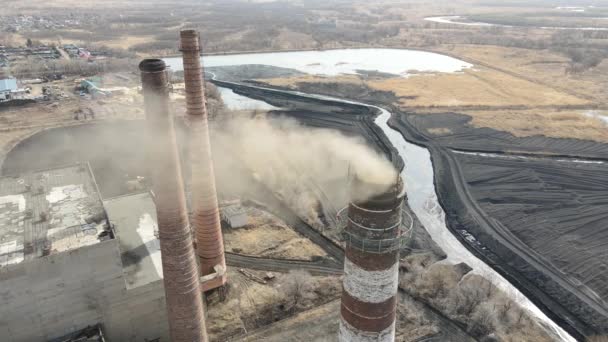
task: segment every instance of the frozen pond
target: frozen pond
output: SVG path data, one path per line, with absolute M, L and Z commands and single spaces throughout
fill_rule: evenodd
M 231 66 L 236 65 L 259 64 L 292 69 L 305 73 L 319 75 L 333 76 L 341 74 L 357 74 L 357 70 L 374 71 L 403 76 L 407 76 L 409 71 L 434 72 L 457 72 L 473 66 L 469 63 L 447 56 L 428 52 L 400 49 L 342 49 L 340 50 L 312 51 L 249 54 L 210 56 L 203 57 L 205 67 Z M 164 60 L 174 71 L 183 70 L 182 58 L 168 58 Z

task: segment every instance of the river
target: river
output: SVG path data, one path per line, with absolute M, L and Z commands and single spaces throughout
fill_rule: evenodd
M 539 29 L 556 30 L 569 30 L 592 31 L 608 31 L 608 27 L 572 27 L 550 26 L 521 26 L 498 24 L 477 21 L 473 21 L 467 20 L 467 16 L 459 16 L 456 15 L 452 16 L 442 16 L 428 17 L 424 18 L 424 20 L 437 23 L 446 24 L 458 25 L 465 26 L 488 27 L 524 28 Z M 599 18 L 590 18 L 595 19 L 603 20 L 608 18 L 601 17 Z
M 549 318 L 533 303 L 515 287 L 499 274 L 469 251 L 453 234 L 447 227 L 446 223 L 445 214 L 438 200 L 434 183 L 434 172 L 429 150 L 406 141 L 401 133 L 389 127 L 388 123 L 391 113 L 383 108 L 363 103 L 326 96 L 290 91 L 289 93 L 300 96 L 309 97 L 365 106 L 374 108 L 381 113 L 374 121 L 383 131 L 405 162 L 406 166 L 401 173 L 405 182 L 409 205 L 434 240 L 444 251 L 447 255 L 447 262 L 455 264 L 463 262 L 469 265 L 475 273 L 484 277 L 493 283 L 516 301 L 541 323 L 561 341 L 575 342 L 576 340 Z M 433 58 L 423 65 L 425 70 L 449 72 L 457 72 L 472 65 L 444 55 L 445 58 Z M 233 94 L 226 98 L 228 108 L 243 105 L 248 106 L 259 101 Z M 397 60 L 398 66 L 386 67 L 386 63 L 382 63 L 381 57 L 374 62 L 382 67 L 377 71 L 388 72 L 385 70 L 408 68 L 407 61 Z M 205 57 L 204 62 L 213 57 L 215 66 L 222 65 L 221 58 L 228 58 L 227 63 L 234 63 L 239 54 L 230 56 L 221 56 Z M 283 61 L 289 61 L 288 56 L 293 53 L 280 53 L 281 58 L 271 60 L 274 66 L 286 67 L 288 63 L 284 65 L 276 65 Z M 310 60 L 308 64 L 316 64 L 324 53 L 314 50 L 314 59 Z M 174 58 L 168 62 L 175 70 L 179 70 L 181 66 L 180 60 Z M 439 60 L 445 62 L 439 68 L 433 69 L 432 62 Z M 351 50 L 350 56 L 355 56 L 361 50 Z M 252 60 L 251 54 L 246 56 L 245 63 Z M 346 55 L 341 55 L 346 64 L 357 64 L 347 62 Z M 292 52 L 300 56 L 300 52 Z M 393 60 L 393 55 L 388 60 Z M 273 91 L 277 91 L 268 88 L 264 88 Z

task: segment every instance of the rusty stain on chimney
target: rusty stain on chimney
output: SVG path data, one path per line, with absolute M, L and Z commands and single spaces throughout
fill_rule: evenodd
M 157 214 L 166 301 L 171 341 L 178 342 L 207 341 L 203 309 L 202 294 L 200 290 L 199 275 L 196 265 L 196 260 L 186 207 L 185 195 L 181 173 L 173 121 L 170 115 L 165 61 L 154 59 L 146 59 L 140 63 L 140 67 L 149 140 L 148 147 Z
M 203 70 L 200 59 L 201 51 L 200 41 L 198 32 L 194 30 L 182 30 L 180 34 L 180 43 L 183 56 L 184 75 L 188 117 L 190 126 L 190 137 L 189 144 L 191 165 L 192 209 L 193 213 L 191 220 L 195 231 L 201 276 L 206 276 L 217 272 L 218 268 L 222 270 L 226 269 L 223 240 L 221 228 L 214 172 L 211 153 L 203 75 Z M 205 290 L 222 286 L 226 280 L 224 271 L 215 278 L 203 286 Z

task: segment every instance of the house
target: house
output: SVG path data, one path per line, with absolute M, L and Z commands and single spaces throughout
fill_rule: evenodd
M 17 91 L 17 80 L 13 78 L 9 78 L 5 79 L 0 79 L 0 101 L 4 101 L 12 99 L 11 98 L 11 93 Z

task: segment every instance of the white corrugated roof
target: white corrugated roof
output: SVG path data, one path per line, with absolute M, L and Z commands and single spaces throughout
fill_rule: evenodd
M 10 79 L 0 79 L 0 91 L 9 91 L 16 90 L 17 88 L 17 80 L 13 78 L 8 78 Z

